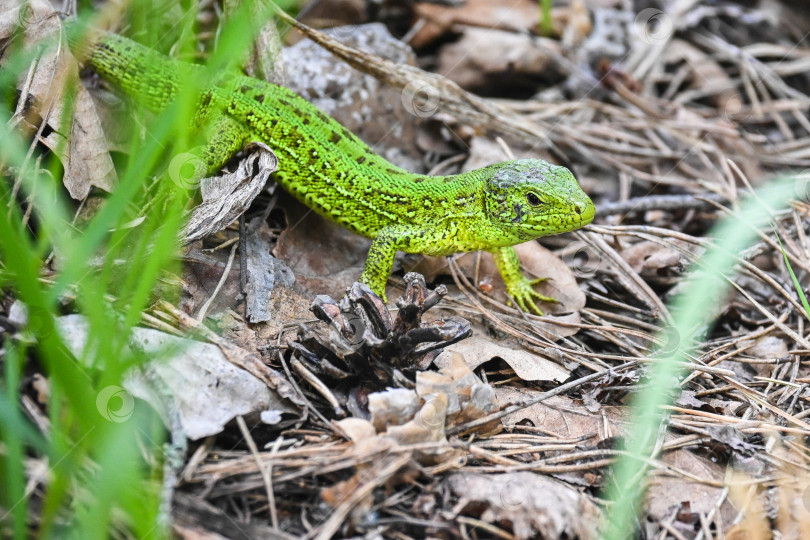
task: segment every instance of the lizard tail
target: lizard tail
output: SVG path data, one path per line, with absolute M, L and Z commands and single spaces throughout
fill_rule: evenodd
M 78 22 L 65 23 L 65 32 L 69 46 L 79 60 L 89 65 L 107 81 L 126 95 L 131 96 L 145 107 L 154 112 L 161 112 L 175 99 L 180 87 L 179 77 L 181 72 L 175 65 L 174 61 L 147 47 L 129 39 L 113 34 L 95 31 L 86 27 Z

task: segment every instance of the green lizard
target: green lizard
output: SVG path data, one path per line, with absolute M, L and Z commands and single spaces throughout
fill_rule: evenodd
M 386 161 L 352 133 L 304 99 L 288 89 L 256 79 L 231 73 L 218 76 L 195 91 L 195 127 L 204 129 L 206 144 L 192 151 L 202 160 L 195 175 L 214 174 L 249 141 L 262 141 L 278 155 L 280 166 L 274 177 L 281 186 L 309 208 L 335 222 L 373 240 L 360 280 L 385 301 L 385 286 L 397 251 L 434 255 L 484 250 L 492 253 L 509 294 L 522 309 L 542 314 L 535 301 L 555 302 L 533 289 L 542 279 L 530 280 L 521 273 L 514 245 L 548 235 L 574 230 L 591 222 L 596 209 L 568 169 L 537 159 L 507 161 L 454 176 L 434 177 L 411 173 Z M 99 34 L 83 39 L 72 25 L 67 26 L 71 46 L 84 61 L 121 92 L 157 114 L 168 107 L 193 77 L 202 73 L 202 66 L 176 61 L 131 40 L 112 34 Z

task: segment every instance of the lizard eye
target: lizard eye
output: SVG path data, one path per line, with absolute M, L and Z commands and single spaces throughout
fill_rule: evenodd
M 530 205 L 535 207 L 541 205 L 542 203 L 541 199 L 534 193 L 530 191 L 527 195 L 527 200 Z

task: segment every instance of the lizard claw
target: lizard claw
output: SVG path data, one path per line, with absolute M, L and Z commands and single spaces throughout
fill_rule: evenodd
M 506 283 L 507 292 L 513 301 L 525 312 L 532 312 L 541 316 L 545 313 L 536 305 L 535 300 L 543 302 L 554 303 L 559 303 L 556 299 L 541 294 L 532 287 L 547 280 L 549 278 L 542 278 L 530 280 L 522 276 L 516 280 Z

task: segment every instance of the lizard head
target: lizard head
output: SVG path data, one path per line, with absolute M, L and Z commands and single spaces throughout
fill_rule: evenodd
M 517 243 L 544 236 L 575 230 L 590 223 L 594 219 L 595 208 L 591 200 L 580 187 L 570 170 L 539 159 L 524 159 L 501 163 L 488 169 L 489 175 L 486 182 L 484 198 L 487 216 L 503 235 L 505 242 Z

